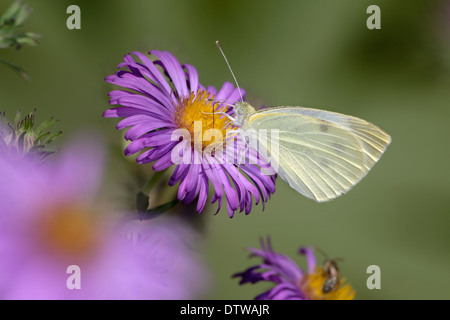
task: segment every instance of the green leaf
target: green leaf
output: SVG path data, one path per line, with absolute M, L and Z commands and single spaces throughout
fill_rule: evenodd
M 32 8 L 28 6 L 30 5 L 25 4 L 20 7 L 15 16 L 15 25 L 19 27 L 20 26 L 24 23 L 27 18 L 28 18 L 32 11 Z
M 32 32 L 19 32 L 19 29 L 29 16 L 32 10 L 27 4 L 23 4 L 21 0 L 18 0 L 14 2 L 0 18 L 0 49 L 4 49 L 16 46 L 16 49 L 20 49 L 24 45 L 35 46 L 39 44 L 38 38 L 41 36 Z M 29 80 L 27 73 L 19 66 L 13 63 L 0 58 L 0 62 L 5 64 L 20 74 L 24 79 Z
M 42 132 L 46 130 L 49 128 L 59 122 L 60 121 L 53 118 L 55 117 L 52 117 L 43 122 L 36 128 L 36 132 L 38 136 L 45 134 Z M 46 134 L 48 134 L 48 133 L 44 133 Z
M 22 1 L 20 0 L 16 0 L 16 1 L 12 3 L 12 4 L 0 18 L 0 26 L 5 24 L 13 22 L 16 20 L 16 16 L 22 5 Z
M 9 37 L 0 37 L 0 49 L 4 49 L 8 48 L 12 46 L 16 43 L 14 40 Z
M 30 78 L 26 72 L 19 66 L 4 59 L 0 57 L 0 62 L 4 63 L 5 64 L 9 67 L 13 69 L 15 71 L 27 81 L 31 80 L 30 79 Z
M 42 145 L 46 145 L 50 143 L 56 138 L 62 134 L 62 131 L 58 131 L 54 133 L 49 136 L 43 141 L 42 142 L 38 140 L 36 141 L 39 141 Z
M 35 46 L 39 45 L 39 41 L 36 39 L 40 37 L 40 36 L 36 34 L 32 33 L 21 33 L 23 34 L 18 34 L 14 36 L 14 38 L 15 44 L 20 45 L 26 45 Z
M 34 112 L 32 112 L 26 116 L 20 124 L 21 129 L 25 130 L 26 131 L 31 131 L 34 125 Z

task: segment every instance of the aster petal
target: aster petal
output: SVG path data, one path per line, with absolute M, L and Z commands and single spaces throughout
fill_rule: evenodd
M 228 98 L 228 96 L 232 93 L 234 89 L 234 85 L 233 84 L 229 82 L 225 82 L 217 94 L 215 98 L 218 100 L 222 100 Z
M 188 204 L 192 202 L 196 198 L 199 193 L 201 186 L 201 177 L 202 176 L 198 175 L 196 180 L 197 180 L 195 184 L 195 189 L 191 189 L 188 193 L 187 195 L 184 199 L 184 203 Z
M 154 131 L 144 135 L 132 141 L 125 149 L 125 155 L 128 156 L 136 153 L 145 148 L 157 147 L 165 145 L 171 142 L 171 138 L 173 129 L 163 129 Z
M 145 164 L 151 162 L 152 162 L 150 158 L 157 150 L 157 148 L 154 148 L 147 150 L 142 153 L 136 158 L 136 162 L 140 164 Z
M 178 192 L 178 198 L 180 201 L 185 199 L 188 194 L 193 191 L 197 189 L 198 182 L 198 178 L 201 168 L 201 164 L 196 164 L 200 156 L 198 152 L 192 152 L 192 163 L 195 163 L 190 165 L 189 170 L 185 178 L 181 181 Z M 189 203 L 188 199 L 184 203 Z
M 258 267 L 261 269 L 268 269 L 267 271 L 263 272 L 260 271 L 262 270 L 259 270 L 261 278 L 261 280 L 267 281 L 271 281 L 277 283 L 281 283 L 286 282 L 286 279 L 284 278 L 275 270 L 270 269 L 270 266 L 263 264 Z
M 224 165 L 223 167 L 231 178 L 236 188 L 240 204 L 240 210 L 243 211 L 247 205 L 250 211 L 252 201 L 251 197 L 252 193 L 255 197 L 257 204 L 259 201 L 259 190 L 244 177 L 242 173 L 240 173 L 234 165 Z
M 152 169 L 157 172 L 160 171 L 164 170 L 170 167 L 174 163 L 171 161 L 172 157 L 170 150 L 169 152 L 162 156 L 153 164 Z
M 136 139 L 149 132 L 149 127 L 146 125 L 136 125 L 131 128 L 124 134 L 124 138 L 127 140 L 132 140 Z M 158 127 L 154 130 L 159 129 L 159 127 Z
M 289 283 L 283 283 L 276 286 L 272 289 L 267 292 L 267 295 L 264 296 L 264 300 L 287 300 L 289 299 L 302 300 L 303 298 L 299 289 L 293 285 Z
M 218 109 L 225 107 L 228 108 L 231 112 L 232 108 L 227 107 L 227 104 L 231 103 L 231 101 L 227 101 L 227 100 L 229 96 L 233 91 L 234 90 L 234 86 L 233 84 L 229 82 L 225 82 L 222 87 L 219 91 L 215 96 L 215 100 L 220 101 L 220 103 L 218 105 Z
M 243 272 L 237 273 L 232 276 L 233 278 L 237 277 L 241 277 L 241 279 L 239 283 L 240 285 L 248 283 L 250 283 L 254 284 L 264 279 L 260 273 L 258 271 L 259 267 L 260 268 L 259 264 L 254 266 L 250 267 Z
M 164 77 L 158 69 L 149 58 L 145 55 L 139 52 L 133 50 L 132 54 L 133 54 L 139 58 L 143 63 L 145 67 L 148 71 L 148 75 L 150 79 L 156 83 L 159 87 L 163 88 L 168 95 L 170 95 L 171 90 L 170 85 L 169 85 Z M 143 74 L 146 75 L 146 73 Z
M 174 185 L 179 181 L 182 180 L 184 180 L 189 171 L 190 164 L 188 164 L 184 162 L 183 162 L 176 166 L 176 167 L 169 181 L 169 185 L 173 186 Z
M 246 165 L 241 167 L 242 169 L 259 189 L 264 203 L 264 200 L 268 199 L 268 198 L 270 194 L 275 192 L 275 184 L 273 180 L 269 176 L 261 174 L 260 168 L 254 165 Z
M 271 269 L 276 271 L 279 275 L 285 279 L 289 279 L 295 283 L 299 283 L 303 277 L 303 272 L 294 261 L 287 256 L 273 252 L 271 249 L 266 249 L 262 250 L 254 248 L 247 249 L 254 255 L 258 256 L 264 259 L 264 262 L 261 266 L 262 269 Z
M 189 83 L 189 88 L 190 92 L 194 92 L 195 93 L 198 91 L 199 87 L 199 79 L 197 69 L 192 66 L 188 64 L 183 64 L 183 66 L 182 67 L 186 69 L 188 79 Z
M 210 157 L 204 157 L 207 159 L 202 165 L 202 167 L 203 171 L 208 178 L 211 182 L 214 188 L 214 192 L 215 192 L 211 201 L 211 203 L 219 202 L 218 203 L 218 207 L 215 214 L 217 214 L 221 209 L 222 205 L 222 201 L 224 193 L 223 186 L 220 178 L 212 164 L 217 162 L 216 158 Z
M 233 218 L 235 211 L 238 208 L 234 209 L 233 208 L 234 203 L 232 203 L 231 204 L 230 199 L 229 200 L 227 196 L 226 200 L 227 204 L 227 208 L 228 214 L 230 218 Z
M 218 195 L 216 194 L 215 193 L 211 202 L 211 203 L 215 203 L 217 200 L 218 204 L 218 207 L 215 213 L 216 214 L 218 214 L 221 209 L 222 205 L 222 201 L 223 197 L 216 196 Z
M 244 96 L 245 98 L 246 91 L 244 89 L 240 89 L 240 92 L 239 89 L 235 88 L 228 96 L 228 97 L 224 99 L 226 99 L 232 101 L 240 101 L 241 99 L 241 93 L 243 98 Z
M 231 179 L 234 184 L 238 198 L 238 203 L 241 203 L 243 206 L 246 195 L 244 187 L 242 187 L 242 185 L 241 181 L 237 175 L 237 170 L 235 166 L 233 165 L 229 165 L 225 164 L 224 163 L 223 168 L 228 175 L 229 175 Z M 241 210 L 242 212 L 242 207 Z
M 142 113 L 153 116 L 148 111 L 138 110 L 136 108 L 130 107 L 117 107 L 115 108 L 108 109 L 104 111 L 102 116 L 106 118 L 129 117 L 127 116 L 130 116 L 135 115 L 142 112 Z
M 209 94 L 210 96 L 218 94 L 217 93 L 217 89 L 213 86 L 208 86 L 206 89 L 206 90 Z
M 148 97 L 152 99 L 168 110 L 172 112 L 174 111 L 173 101 L 171 97 L 167 94 L 163 94 L 159 88 L 155 85 L 149 82 L 145 78 L 141 78 L 130 72 L 122 71 L 115 74 L 117 75 L 112 75 L 105 78 L 105 81 L 115 85 L 124 87 L 134 91 Z
M 111 105 L 119 104 L 125 107 L 130 107 L 135 109 L 137 113 L 141 112 L 153 115 L 161 119 L 169 121 L 173 121 L 173 116 L 172 112 L 167 112 L 164 105 L 156 101 L 152 98 L 145 96 L 126 91 L 120 90 L 110 91 L 109 96 L 111 97 L 110 101 L 109 101 Z
M 153 148 L 143 153 L 139 156 L 137 158 L 137 162 L 140 163 L 147 163 L 155 161 L 164 156 L 171 153 L 172 148 L 177 144 L 177 142 L 173 142 L 161 147 Z
M 189 178 L 191 178 L 192 179 L 194 175 L 192 173 L 193 170 L 195 170 L 195 165 L 193 165 L 194 153 L 191 154 L 191 159 L 190 164 L 187 168 L 184 179 L 182 180 L 181 181 L 178 190 L 177 196 L 178 200 L 183 201 L 186 196 L 189 189 L 187 188 L 189 184 Z
M 194 189 L 197 184 L 197 178 L 201 171 L 201 168 L 202 156 L 200 153 L 200 152 L 195 151 L 191 154 L 193 154 L 194 160 L 193 165 L 191 165 L 192 169 L 192 172 L 189 173 L 193 175 L 192 179 L 189 184 L 188 187 L 189 190 Z M 191 180 L 188 178 L 187 176 L 187 180 Z
M 270 297 L 270 292 L 271 290 L 264 292 L 261 294 L 255 297 L 254 300 L 270 300 L 269 295 Z
M 255 198 L 255 204 L 258 204 L 260 200 L 260 197 L 261 193 L 260 189 L 245 178 L 242 173 L 239 173 L 236 168 L 238 178 L 244 186 L 244 188 L 247 192 L 247 197 L 249 198 L 250 204 L 251 206 L 252 201 L 251 196 L 253 195 Z
M 152 50 L 150 53 L 156 56 L 161 62 L 164 66 L 176 89 L 178 93 L 178 97 L 185 97 L 189 96 L 189 92 L 187 86 L 184 72 L 180 64 L 176 58 L 169 52 L 165 51 Z
M 312 247 L 301 247 L 299 251 L 301 254 L 306 255 L 308 268 L 308 273 L 312 274 L 313 273 L 316 266 L 317 265 L 316 260 L 314 253 L 314 248 Z
M 203 171 L 207 176 L 213 185 L 215 192 L 215 194 L 216 198 L 221 200 L 223 196 L 223 189 L 220 178 L 212 164 L 216 162 L 217 162 L 217 160 L 213 158 L 208 157 L 208 160 L 203 163 L 202 165 Z
M 130 116 L 122 120 L 118 123 L 116 127 L 120 130 L 132 126 L 125 135 L 126 140 L 130 140 L 135 139 L 145 134 L 154 130 L 160 129 L 173 128 L 176 126 L 169 122 L 163 121 L 159 121 L 149 116 L 142 114 L 137 114 L 139 115 Z
M 228 212 L 231 218 L 234 214 L 234 210 L 236 210 L 239 206 L 239 201 L 236 192 L 231 185 L 225 172 L 222 166 L 214 165 L 213 163 L 213 169 L 214 167 L 222 183 L 226 196 Z
M 132 142 L 133 143 L 139 142 L 142 141 L 143 143 L 142 147 L 156 147 L 166 145 L 167 143 L 178 142 L 172 140 L 172 134 L 174 130 L 175 129 L 160 129 L 162 130 L 153 131 L 144 135 L 137 139 Z
M 201 179 L 199 185 L 200 183 L 201 187 L 198 200 L 196 209 L 197 213 L 200 213 L 203 209 L 205 206 L 207 200 L 209 187 L 209 183 L 208 179 L 205 174 L 201 174 Z
M 252 200 L 250 192 L 247 199 L 247 202 L 245 206 L 245 213 L 247 216 L 250 212 L 252 208 Z M 255 204 L 258 204 L 259 199 L 256 199 Z M 264 209 L 264 205 L 263 203 L 263 207 Z

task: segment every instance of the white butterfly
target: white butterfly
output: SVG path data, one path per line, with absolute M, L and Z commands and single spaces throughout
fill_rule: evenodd
M 354 117 L 327 111 L 298 107 L 277 107 L 264 109 L 257 111 L 249 104 L 245 102 L 238 102 L 233 106 L 235 113 L 235 117 L 231 119 L 234 125 L 238 126 L 245 131 L 252 128 L 255 133 L 261 130 L 278 130 L 277 157 L 271 157 L 271 161 L 278 161 L 275 165 L 278 175 L 294 189 L 306 197 L 321 202 L 331 200 L 348 191 L 366 175 L 385 151 L 391 140 L 390 136 L 376 126 L 364 120 Z M 256 135 L 259 145 L 266 149 L 269 155 L 274 147 L 272 138 L 269 144 L 267 139 L 262 139 L 260 135 Z
M 318 202 L 323 202 L 336 198 L 349 190 L 363 178 L 380 158 L 391 141 L 390 136 L 378 127 L 366 121 L 359 118 L 322 110 L 299 107 L 274 107 L 256 111 L 251 105 L 244 101 L 236 78 L 218 41 L 216 43 L 223 56 L 235 81 L 242 100 L 232 105 L 234 112 L 234 118 L 224 113 L 233 123 L 244 131 L 252 132 L 253 138 L 257 140 L 259 148 L 264 149 L 264 155 L 270 155 L 276 153 L 275 157 L 270 157 L 271 164 L 276 168 L 277 174 L 299 193 Z M 260 135 L 261 130 L 277 130 L 279 136 L 277 140 L 271 139 L 269 144 L 268 139 Z

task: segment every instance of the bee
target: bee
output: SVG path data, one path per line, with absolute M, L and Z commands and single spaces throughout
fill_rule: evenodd
M 322 288 L 322 292 L 325 294 L 329 293 L 338 287 L 338 286 L 340 282 L 340 273 L 337 261 L 342 259 L 329 259 L 327 255 L 321 250 L 318 248 L 315 249 L 322 254 L 325 258 L 325 261 L 323 267 L 324 272 L 326 276 L 326 279 Z
M 340 275 L 339 268 L 337 264 L 336 260 L 327 259 L 324 264 L 323 268 L 325 273 L 327 277 L 322 288 L 323 293 L 327 294 L 328 293 L 332 291 L 339 285 L 340 279 Z

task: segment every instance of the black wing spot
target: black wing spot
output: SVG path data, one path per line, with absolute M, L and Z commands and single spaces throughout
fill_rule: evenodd
M 321 125 L 320 123 L 320 131 L 323 132 L 327 132 L 329 128 L 328 127 L 327 125 L 322 123 Z

